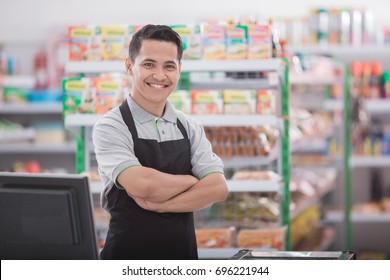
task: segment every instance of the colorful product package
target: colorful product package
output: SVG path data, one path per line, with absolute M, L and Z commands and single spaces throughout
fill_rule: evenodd
M 176 109 L 182 111 L 182 112 L 187 114 L 191 114 L 191 92 L 187 90 L 175 90 L 169 95 L 168 100 L 173 106 Z
M 101 34 L 102 46 L 101 50 L 102 54 L 102 60 L 120 60 L 125 58 L 124 51 L 126 47 L 126 40 L 128 40 L 128 33 L 129 31 L 127 25 L 105 25 L 101 27 Z M 130 29 L 130 33 L 134 30 Z
M 196 234 L 196 238 L 198 247 L 201 248 L 221 248 L 232 247 L 233 245 L 233 236 L 235 232 L 235 228 L 208 228 L 206 229 L 197 229 L 195 230 Z
M 269 25 L 250 24 L 248 27 L 248 59 L 257 59 L 270 58 L 272 54 L 271 30 Z
M 183 59 L 189 59 L 187 60 L 196 59 L 202 59 L 202 41 L 201 30 L 200 25 L 174 25 L 170 27 L 179 34 L 182 40 L 184 52 L 183 53 Z
M 117 105 L 116 99 L 122 91 L 121 86 L 122 88 L 122 82 L 121 78 L 95 78 L 93 82 L 96 93 L 95 106 L 95 110 L 96 114 L 104 114 Z
M 191 90 L 192 110 L 192 114 L 223 114 L 223 104 L 222 91 L 214 90 Z
M 248 31 L 247 26 L 241 25 L 228 24 L 226 28 L 226 59 L 246 59 L 247 57 L 247 41 Z
M 63 113 L 64 115 L 80 113 L 94 113 L 94 95 L 95 95 L 93 87 L 91 87 L 91 82 L 90 78 L 82 77 L 84 78 L 65 78 L 62 83 L 63 97 Z
M 237 236 L 237 246 L 243 248 L 249 248 L 276 249 L 281 251 L 284 250 L 284 244 L 286 227 L 279 227 L 281 228 L 260 229 L 256 229 L 240 230 Z
M 224 106 L 224 114 L 256 114 L 256 90 L 224 90 L 223 94 Z
M 274 90 L 258 90 L 257 97 L 257 113 L 263 115 L 275 115 L 277 111 L 276 108 L 276 94 Z
M 226 52 L 225 54 L 226 49 L 225 42 L 225 25 L 219 24 L 209 24 L 207 23 L 202 25 L 202 32 L 203 54 L 203 59 L 208 60 L 220 60 L 225 58 Z
M 90 61 L 101 60 L 101 47 L 100 26 L 94 25 L 86 25 L 82 26 L 70 26 L 68 29 L 69 61 L 81 61 L 85 60 Z

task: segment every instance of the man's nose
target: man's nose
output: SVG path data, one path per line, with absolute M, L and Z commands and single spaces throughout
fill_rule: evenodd
M 164 71 L 165 70 L 158 68 L 160 69 L 155 69 L 157 70 L 153 73 L 152 77 L 153 75 L 153 78 L 159 81 L 165 80 L 167 76 L 166 75 Z

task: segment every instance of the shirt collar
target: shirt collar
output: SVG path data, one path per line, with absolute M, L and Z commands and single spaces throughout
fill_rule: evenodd
M 138 122 L 142 124 L 143 123 L 149 122 L 156 118 L 155 116 L 145 110 L 135 102 L 131 96 L 130 95 L 127 97 L 127 101 L 134 119 Z M 177 117 L 174 109 L 171 104 L 167 102 L 165 107 L 165 111 L 163 116 L 161 118 L 169 122 L 176 123 L 177 119 Z

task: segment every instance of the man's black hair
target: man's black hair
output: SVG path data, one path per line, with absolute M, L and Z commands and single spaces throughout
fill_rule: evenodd
M 138 54 L 141 48 L 143 40 L 155 40 L 175 43 L 177 47 L 177 58 L 180 62 L 183 54 L 183 48 L 181 38 L 177 33 L 168 26 L 164 25 L 154 25 L 148 24 L 135 33 L 133 36 L 129 46 L 129 56 L 133 62 Z

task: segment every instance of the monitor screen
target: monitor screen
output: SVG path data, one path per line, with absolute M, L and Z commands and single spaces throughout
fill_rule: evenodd
M 56 175 L 0 172 L 0 259 L 46 259 L 50 260 L 97 259 L 98 253 L 97 240 L 92 208 L 92 200 L 87 177 L 78 175 Z

